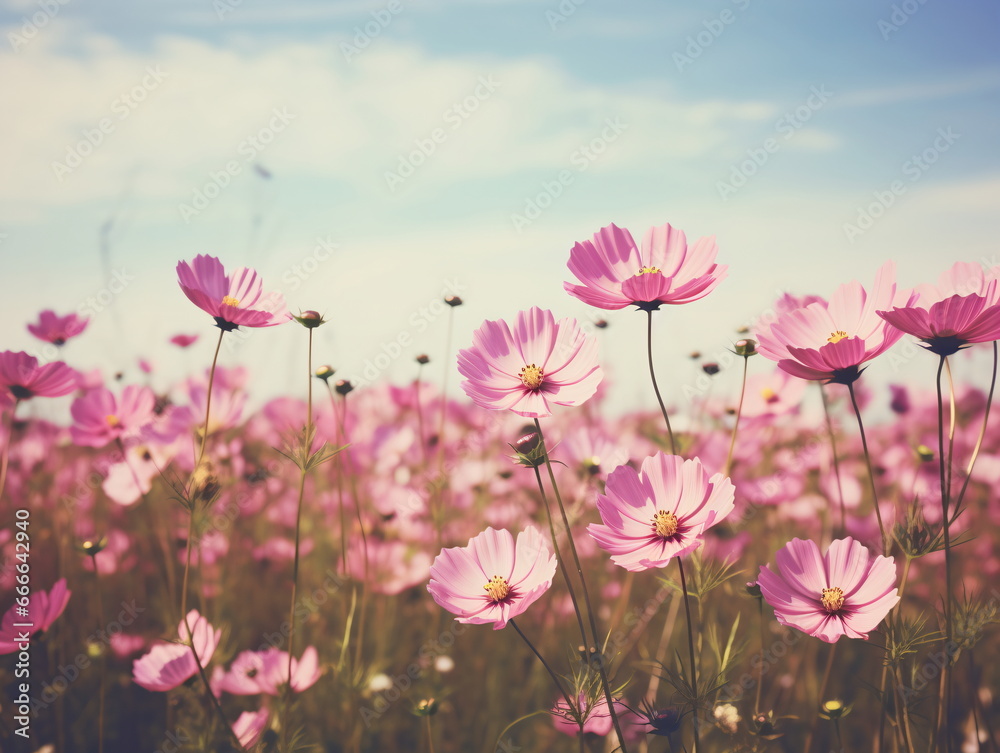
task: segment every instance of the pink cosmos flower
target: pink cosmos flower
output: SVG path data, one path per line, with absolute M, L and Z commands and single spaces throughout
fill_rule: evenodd
M 274 696 L 279 695 L 279 688 L 288 682 L 288 653 L 274 648 L 263 651 L 243 651 L 234 660 L 229 672 L 217 677 L 213 685 L 215 692 L 223 691 L 236 695 L 249 695 L 262 693 Z M 304 651 L 300 660 L 292 659 L 292 690 L 300 692 L 312 686 L 318 679 L 321 673 L 319 666 L 317 650 L 312 646 L 308 646 Z
M 567 318 L 556 322 L 551 312 L 533 307 L 527 311 L 519 312 L 513 329 L 504 321 L 487 321 L 473 334 L 473 346 L 458 353 L 458 369 L 467 380 L 461 384 L 467 395 L 479 406 L 491 410 L 510 410 L 519 415 L 531 418 L 551 416 L 551 404 L 570 406 L 582 404 L 595 393 L 604 374 L 597 360 L 597 344 L 595 339 L 584 334 L 575 320 Z
M 486 624 L 492 622 L 495 631 L 504 628 L 509 620 L 522 613 L 551 586 L 556 567 L 556 560 L 544 538 L 534 527 L 529 526 L 518 535 L 516 543 L 508 531 L 489 528 L 470 540 L 468 546 L 443 549 L 432 564 L 428 590 L 437 604 L 456 615 L 457 622 L 471 624 Z
M 609 712 L 607 699 L 603 696 L 595 701 L 592 709 L 588 709 L 585 695 L 581 693 L 576 700 L 578 705 L 585 717 L 583 724 L 583 734 L 592 734 L 603 737 L 611 733 L 613 726 L 613 721 Z M 557 730 L 571 736 L 576 736 L 580 734 L 580 726 L 570 712 L 566 700 L 561 698 L 555 704 L 551 711 L 553 723 Z M 619 701 L 615 699 L 615 710 L 619 717 L 630 710 Z
M 82 318 L 73 313 L 60 317 L 51 310 L 45 310 L 40 313 L 38 323 L 27 325 L 28 331 L 38 339 L 60 346 L 70 339 L 82 333 L 86 328 L 89 322 L 89 318 Z
M 74 443 L 81 446 L 102 447 L 115 440 L 132 435 L 154 417 L 155 397 L 151 389 L 132 385 L 124 387 L 121 399 L 117 400 L 112 392 L 105 388 L 93 390 L 73 402 L 70 410 L 75 423 L 69 429 Z
M 3 351 L 0 355 L 0 391 L 7 393 L 15 400 L 25 400 L 36 396 L 47 397 L 59 397 L 73 392 L 77 386 L 77 372 L 61 361 L 49 363 L 39 366 L 37 359 L 24 352 Z
M 19 607 L 24 610 L 24 606 L 16 602 L 7 611 L 0 622 L 0 654 L 14 653 L 25 648 L 19 637 L 26 633 L 30 636 L 46 631 L 64 611 L 71 595 L 67 587 L 66 581 L 63 577 L 53 585 L 49 592 L 37 591 L 31 593 L 27 607 L 27 614 L 23 615 L 18 612 Z
M 849 537 L 833 541 L 825 555 L 821 556 L 817 544 L 811 540 L 794 539 L 776 553 L 776 573 L 765 566 L 761 567 L 758 581 L 763 597 L 774 609 L 778 622 L 830 643 L 834 643 L 842 636 L 867 639 L 868 635 L 900 600 L 896 588 L 896 569 L 893 558 L 880 555 L 872 559 L 868 550 L 860 542 Z
M 828 303 L 820 301 L 778 316 L 772 323 L 764 324 L 756 334 L 760 352 L 787 372 L 802 379 L 851 384 L 860 376 L 863 364 L 884 352 L 899 340 L 903 333 L 880 318 L 875 311 L 893 306 L 909 306 L 917 295 L 911 291 L 898 291 L 895 282 L 895 264 L 890 261 L 883 265 L 877 273 L 874 286 L 870 294 L 856 281 L 840 286 Z
M 249 751 L 257 742 L 266 728 L 269 720 L 270 711 L 267 707 L 263 707 L 256 712 L 250 711 L 243 712 L 232 725 L 232 729 L 243 747 Z
M 601 548 L 610 553 L 612 561 L 630 571 L 666 566 L 672 558 L 694 551 L 702 542 L 702 533 L 723 519 L 734 509 L 734 489 L 731 481 L 720 473 L 710 477 L 700 461 L 659 452 L 643 461 L 640 472 L 629 466 L 620 466 L 608 476 L 605 493 L 598 497 L 598 509 L 603 523 L 588 525 L 588 531 Z
M 878 315 L 893 326 L 922 340 L 925 348 L 940 356 L 948 356 L 974 343 L 989 342 L 1000 339 L 1000 265 L 985 271 L 979 264 L 958 262 L 941 275 L 937 286 L 926 284 L 917 287 L 918 301 L 902 306 L 896 305 L 890 310 L 878 310 Z
M 576 244 L 571 251 L 568 267 L 583 285 L 564 283 L 565 290 L 582 301 L 598 308 L 616 310 L 632 304 L 645 311 L 657 310 L 661 304 L 683 304 L 702 298 L 712 291 L 726 275 L 727 267 L 714 264 L 717 248 L 714 236 L 701 238 L 689 248 L 684 232 L 667 224 L 647 230 L 640 252 L 629 231 L 612 224 L 597 232 L 591 240 Z
M 199 339 L 199 335 L 196 334 L 192 335 L 178 334 L 170 338 L 169 342 L 181 348 L 186 348 L 190 346 Z
M 199 255 L 190 263 L 181 260 L 176 267 L 180 286 L 187 297 L 200 308 L 214 317 L 218 327 L 224 331 L 232 331 L 240 326 L 263 327 L 278 325 L 290 320 L 283 296 L 274 292 L 264 295 L 262 288 L 262 283 L 255 270 L 239 267 L 228 277 L 219 259 L 205 255 Z
M 133 678 L 138 685 L 152 691 L 165 692 L 177 687 L 199 671 L 192 651 L 192 647 L 182 643 L 161 643 L 156 645 L 147 653 L 133 663 Z M 195 610 L 191 610 L 187 616 L 187 622 L 191 629 L 192 644 L 203 667 L 208 664 L 221 638 L 221 629 L 217 630 L 213 629 L 210 623 Z M 178 626 L 178 633 L 182 641 L 188 636 L 188 630 L 183 619 Z

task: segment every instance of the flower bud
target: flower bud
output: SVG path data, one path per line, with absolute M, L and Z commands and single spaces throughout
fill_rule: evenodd
M 353 385 L 349 380 L 338 380 L 335 385 L 335 391 L 340 395 L 345 396 L 355 389 Z
M 757 341 L 750 338 L 745 338 L 736 342 L 734 347 L 736 355 L 744 357 L 749 357 L 757 354 Z
M 712 376 L 719 373 L 720 369 L 719 365 L 713 362 L 709 362 L 702 365 L 702 369 L 705 374 Z
M 416 362 L 421 365 L 424 365 L 430 362 L 429 356 L 425 354 L 421 354 L 415 357 Z
M 316 369 L 315 374 L 316 378 L 321 379 L 326 382 L 334 375 L 335 371 L 331 366 L 327 365 L 323 365 Z
M 444 298 L 444 302 L 451 307 L 455 307 L 459 306 L 463 304 L 463 300 L 458 296 L 451 295 L 453 296 L 447 296 Z
M 309 310 L 302 312 L 297 316 L 292 315 L 294 319 L 305 327 L 310 329 L 318 327 L 327 321 L 317 312 L 313 310 Z

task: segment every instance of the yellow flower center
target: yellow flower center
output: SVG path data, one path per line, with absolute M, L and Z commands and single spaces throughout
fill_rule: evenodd
M 511 588 L 508 582 L 500 576 L 494 575 L 486 584 L 484 587 L 490 599 L 495 603 L 500 602 L 507 598 L 510 593 Z
M 776 392 L 769 388 L 765 388 L 761 390 L 761 394 L 766 403 L 772 403 L 777 402 L 779 398 Z
M 236 307 L 239 305 L 239 300 L 233 297 L 227 295 L 223 297 L 222 302 L 225 305 Z
M 821 602 L 826 611 L 831 614 L 835 614 L 841 610 L 844 604 L 845 598 L 842 589 L 837 587 L 823 589 L 822 593 Z
M 637 276 L 645 274 L 661 273 L 660 269 L 656 267 L 648 267 L 644 266 L 638 271 Z
M 536 390 L 541 386 L 543 379 L 543 370 L 534 364 L 530 364 L 523 367 L 519 373 L 522 382 L 527 389 Z
M 848 337 L 848 335 L 845 331 L 839 330 L 832 333 L 828 340 L 829 343 L 836 343 Z
M 116 427 L 120 425 L 120 419 L 116 415 L 112 414 L 108 414 L 105 418 L 107 425 L 112 428 Z
M 653 529 L 656 534 L 663 538 L 669 538 L 673 536 L 677 533 L 679 525 L 679 520 L 672 512 L 666 511 L 657 511 L 653 518 L 652 523 Z

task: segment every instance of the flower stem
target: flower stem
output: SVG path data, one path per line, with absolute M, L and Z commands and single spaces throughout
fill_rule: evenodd
M 742 380 L 741 392 L 727 456 L 723 472 L 723 475 L 728 476 L 730 473 L 733 455 L 736 442 L 738 428 L 742 411 L 746 388 L 747 376 L 749 357 L 744 355 L 744 366 Z
M 205 422 L 202 434 L 199 451 L 195 464 L 195 471 L 200 466 L 206 449 L 210 412 L 216 367 L 221 345 L 225 330 L 220 330 L 220 334 L 216 346 L 210 371 L 206 399 L 206 409 Z
M 431 721 L 431 717 L 426 715 L 425 719 L 427 731 L 428 745 L 429 749 L 429 753 L 435 753 L 433 742 L 433 735 Z
M 848 387 L 853 407 L 856 415 L 868 472 L 874 506 L 881 536 L 883 555 L 889 556 L 889 541 L 886 534 L 881 515 L 878 499 L 872 463 L 860 410 L 857 401 L 853 383 L 849 383 Z
M 197 667 L 199 675 L 202 680 L 206 693 L 211 700 L 213 707 L 217 713 L 223 724 L 235 744 L 238 751 L 245 751 L 244 747 L 228 721 L 222 708 L 219 700 L 211 689 L 208 677 L 201 660 L 194 645 L 193 634 L 188 620 L 187 613 L 183 617 L 183 623 L 187 633 L 187 640 L 189 645 Z M 209 624 L 208 630 L 212 629 Z
M 560 693 L 566 701 L 571 714 L 576 712 L 576 705 L 572 700 L 558 677 L 544 658 L 522 631 L 512 617 L 508 622 L 525 642 L 547 671 L 555 684 Z
M 105 688 L 106 678 L 106 659 L 102 651 L 99 685 L 99 706 L 98 729 L 99 744 L 98 749 L 99 753 L 103 753 L 104 747 Z M 97 551 L 91 551 L 90 556 L 94 570 L 100 632 L 104 630 L 105 622 L 104 614 L 103 597 L 98 566 L 96 557 Z
M 665 422 L 669 438 L 671 454 L 677 455 L 675 439 L 671 426 L 668 414 L 662 398 L 660 392 L 655 375 L 653 363 L 652 348 L 652 310 L 647 310 L 647 357 L 650 376 L 656 397 L 663 417 Z
M 938 413 L 939 467 L 944 545 L 945 571 L 945 587 L 944 598 L 946 639 L 945 648 L 947 655 L 951 651 L 952 641 L 952 627 L 951 586 L 952 582 L 950 541 L 949 500 L 949 486 L 947 482 L 945 453 L 942 376 L 946 362 L 946 356 L 940 356 L 936 379 L 936 389 Z M 950 728 L 951 690 L 951 659 L 950 654 L 944 668 L 944 700 L 943 717 L 944 735 L 946 750 L 950 750 L 951 735 Z
M 960 507 L 969 484 L 975 464 L 981 449 L 986 432 L 997 379 L 998 363 L 998 343 L 993 341 L 993 367 L 990 387 L 984 413 L 983 421 L 978 438 L 969 461 L 966 467 L 966 475 L 961 488 L 955 502 L 954 507 L 957 511 Z
M 545 492 L 541 476 L 537 466 L 533 468 L 545 508 L 554 550 L 559 568 L 567 586 L 578 622 L 585 652 L 589 642 L 586 634 L 577 596 L 568 572 L 565 561 L 559 548 L 549 501 Z
M 825 668 L 820 685 L 818 695 L 817 706 L 822 705 L 831 674 L 835 656 L 837 644 L 833 642 L 830 646 Z M 810 753 L 812 742 L 819 720 L 818 712 L 813 718 L 810 726 L 803 751 L 805 753 Z
M 826 429 L 831 446 L 832 457 L 838 493 L 841 518 L 841 531 L 846 532 L 846 511 L 842 486 L 838 455 L 836 441 L 829 406 L 829 399 L 822 383 L 817 383 L 820 390 L 824 412 Z
M 542 449 L 549 477 L 560 511 L 570 548 L 581 584 L 595 649 L 600 646 L 594 612 L 579 557 L 577 552 L 566 512 L 556 481 L 539 421 L 535 418 L 534 423 Z M 598 663 L 598 669 L 614 728 L 618 737 L 622 753 L 627 753 L 625 741 L 615 707 L 607 674 L 605 658 L 602 651 Z M 589 656 L 589 645 L 586 649 Z
M 699 747 L 698 714 L 698 695 L 697 672 L 694 644 L 694 635 L 685 576 L 682 559 L 679 555 L 677 559 L 682 589 L 687 629 L 689 657 L 691 672 L 690 678 L 692 694 L 693 731 L 694 741 L 693 752 L 697 753 Z

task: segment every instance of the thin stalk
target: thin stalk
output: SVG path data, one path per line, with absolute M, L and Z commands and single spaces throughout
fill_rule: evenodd
M 539 421 L 535 417 L 534 424 L 538 434 L 550 482 L 558 504 L 573 558 L 581 584 L 593 639 L 593 645 L 596 649 L 600 644 L 594 612 L 578 554 L 575 545 L 572 532 L 546 447 L 544 438 Z M 605 665 L 603 651 L 597 666 L 613 724 L 620 743 L 622 753 L 628 753 L 613 699 Z M 586 649 L 589 655 L 589 645 Z
M 293 565 L 293 576 L 289 622 L 289 635 L 287 673 L 287 683 L 285 689 L 285 701 L 286 709 L 291 710 L 289 701 L 292 683 L 292 668 L 295 627 L 295 609 L 300 556 L 300 533 L 305 484 L 308 460 L 312 450 L 313 426 L 312 395 L 312 385 L 313 371 L 312 366 L 313 328 L 307 328 L 308 334 L 307 377 L 307 421 L 301 451 L 296 520 L 295 531 L 295 543 Z M 283 729 L 288 729 L 287 719 Z
M 730 472 L 732 460 L 736 442 L 738 428 L 740 420 L 745 395 L 749 357 L 744 355 L 744 366 L 742 378 L 742 383 L 739 401 L 731 438 L 730 444 L 724 468 L 723 475 L 728 476 Z
M 998 365 L 998 343 L 993 341 L 993 351 L 994 355 L 991 382 L 984 414 L 983 423 L 972 454 L 966 469 L 966 475 L 954 506 L 956 510 L 960 508 L 967 488 L 971 479 L 972 473 L 983 443 L 987 427 L 997 379 Z
M 827 689 L 832 670 L 837 644 L 835 643 L 830 645 L 828 656 L 818 695 L 817 706 L 821 705 Z M 805 745 L 803 749 L 804 753 L 810 753 L 812 743 L 819 720 L 819 716 L 817 713 L 813 718 L 806 740 Z
M 195 464 L 196 471 L 201 463 L 205 452 L 207 441 L 210 411 L 217 361 L 221 347 L 222 340 L 226 330 L 221 330 L 214 354 L 209 378 L 206 401 L 206 417 L 198 454 Z
M 676 445 L 668 414 L 662 398 L 660 392 L 655 375 L 653 363 L 652 348 L 652 310 L 647 310 L 647 357 L 650 376 L 656 397 L 667 428 L 671 450 L 671 454 L 676 455 Z
M 849 383 L 848 386 L 853 407 L 856 415 L 868 472 L 875 510 L 882 541 L 883 554 L 887 556 L 889 553 L 889 541 L 886 534 L 881 515 L 876 488 L 874 473 L 861 414 L 857 401 L 853 383 Z
M 351 492 L 354 499 L 356 516 L 361 534 L 364 563 L 364 581 L 361 592 L 359 627 L 355 653 L 355 667 L 360 666 L 361 662 L 367 612 L 369 565 L 369 553 L 366 534 L 360 508 L 360 502 L 355 475 L 351 471 L 349 477 L 351 485 Z M 342 394 L 341 432 L 346 443 L 347 394 Z
M 675 625 L 680 606 L 679 600 L 673 599 L 665 619 L 654 657 L 659 657 L 664 655 Z M 656 697 L 661 679 L 661 675 L 655 673 L 651 673 L 649 685 L 647 687 L 646 698 L 651 704 L 655 703 Z
M 206 695 L 211 699 L 213 707 L 236 746 L 236 750 L 245 751 L 244 747 L 229 723 L 222 708 L 219 700 L 211 689 L 207 674 L 194 646 L 193 633 L 188 622 L 188 618 L 186 614 L 183 617 L 184 626 L 187 632 L 187 640 L 190 646 L 198 671 L 203 683 Z
M 944 540 L 945 572 L 945 589 L 944 596 L 946 639 L 946 653 L 950 652 L 952 644 L 952 624 L 951 591 L 952 578 L 951 567 L 949 505 L 949 487 L 947 479 L 945 452 L 942 380 L 942 374 L 947 360 L 946 356 L 940 356 L 936 380 L 936 389 L 938 413 L 939 474 L 941 487 L 942 525 Z M 946 751 L 950 751 L 951 744 L 950 713 L 952 696 L 951 681 L 951 660 L 949 655 L 944 667 L 944 697 L 943 722 Z
M 99 715 L 98 719 L 99 741 L 98 753 L 103 753 L 104 747 L 105 690 L 106 678 L 106 658 L 102 651 L 99 685 Z M 95 584 L 97 595 L 99 626 L 100 631 L 104 631 L 105 621 L 104 614 L 103 597 L 98 566 L 96 558 L 97 552 L 92 550 L 90 555 L 95 575 Z
M 571 712 L 576 712 L 576 705 L 571 699 L 568 693 L 559 678 L 544 658 L 522 631 L 513 618 L 507 621 L 515 630 L 542 664 L 549 674 L 560 693 L 566 701 Z
M 765 627 L 763 603 L 763 597 L 758 597 L 759 619 L 759 629 L 761 645 L 761 657 L 763 658 L 766 650 Z M 764 661 L 758 662 L 758 676 L 755 701 L 754 710 L 755 708 L 755 716 L 761 712 L 760 705 L 764 672 Z
M 435 753 L 433 742 L 433 735 L 432 731 L 431 718 L 430 716 L 426 716 L 425 718 L 429 751 L 429 753 Z
M 824 412 L 826 429 L 831 446 L 832 455 L 838 494 L 841 517 L 841 530 L 846 532 L 846 511 L 842 486 L 838 455 L 836 443 L 829 406 L 829 400 L 822 383 L 817 383 L 820 390 Z
M 545 492 L 541 476 L 537 466 L 533 468 L 547 516 L 553 546 L 559 568 L 567 586 L 577 619 L 585 651 L 587 652 L 588 640 L 578 600 L 563 557 L 558 545 L 557 537 L 548 499 Z
M 693 734 L 694 740 L 693 752 L 697 753 L 699 747 L 698 714 L 698 695 L 697 670 L 695 653 L 693 628 L 682 558 L 678 555 L 677 559 L 682 589 L 685 614 L 686 619 L 689 657 L 691 672 L 690 678 L 692 693 Z

